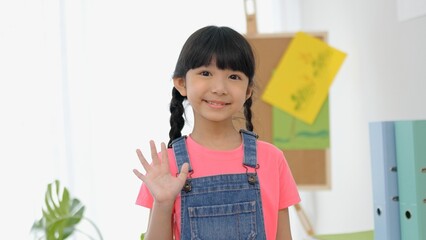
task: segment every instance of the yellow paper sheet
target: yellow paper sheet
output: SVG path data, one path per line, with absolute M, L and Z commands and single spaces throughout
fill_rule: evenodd
M 330 46 L 324 42 L 303 32 L 298 32 L 293 39 L 279 63 L 266 87 L 262 96 L 262 100 L 282 110 L 307 123 L 312 124 L 327 97 L 329 88 L 338 70 L 346 57 L 346 54 Z

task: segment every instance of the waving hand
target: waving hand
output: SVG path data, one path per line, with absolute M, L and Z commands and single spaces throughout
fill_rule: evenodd
M 144 175 L 136 169 L 133 170 L 134 174 L 140 179 L 144 182 L 150 191 L 154 199 L 158 203 L 173 202 L 185 183 L 188 173 L 188 164 L 186 163 L 183 165 L 181 171 L 177 177 L 173 176 L 170 172 L 169 166 L 169 162 L 166 145 L 163 143 L 161 143 L 161 159 L 159 159 L 156 147 L 154 142 L 150 141 L 151 156 L 152 160 L 152 164 L 149 164 L 142 153 L 139 149 L 136 150 L 138 157 L 146 173 Z

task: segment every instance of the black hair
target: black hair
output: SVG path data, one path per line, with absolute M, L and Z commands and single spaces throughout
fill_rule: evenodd
M 252 48 L 246 38 L 236 31 L 228 27 L 206 26 L 196 31 L 188 38 L 183 47 L 178 58 L 176 66 L 173 74 L 173 78 L 185 78 L 187 72 L 191 69 L 209 65 L 212 59 L 215 58 L 218 69 L 229 69 L 243 72 L 249 79 L 248 87 L 253 87 L 254 83 L 255 65 L 255 60 Z M 169 132 L 170 139 L 168 146 L 170 147 L 173 140 L 182 136 L 181 132 L 185 124 L 183 103 L 186 97 L 181 95 L 177 89 L 173 86 L 172 93 L 172 98 L 170 104 L 170 124 L 171 128 Z M 246 129 L 253 132 L 251 104 L 252 106 L 252 95 L 244 102 L 244 116 L 246 120 Z

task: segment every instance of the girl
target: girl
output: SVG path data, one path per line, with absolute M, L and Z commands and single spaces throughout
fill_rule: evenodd
M 253 132 L 251 108 L 255 69 L 255 59 L 251 48 L 245 37 L 229 27 L 206 26 L 193 33 L 185 43 L 179 56 L 173 77 L 172 99 L 170 105 L 171 116 L 168 149 L 163 142 L 159 155 L 153 141 L 150 141 L 152 164 L 148 163 L 141 151 L 137 149 L 137 154 L 144 169 L 145 175 L 135 169 L 134 174 L 143 181 L 136 203 L 151 209 L 148 228 L 144 238 L 157 240 L 172 239 L 291 239 L 288 207 L 300 201 L 296 186 L 282 151 L 270 144 L 259 140 Z M 189 102 L 194 114 L 194 124 L 192 132 L 187 136 L 182 136 L 181 132 L 185 123 L 183 101 Z M 233 117 L 243 108 L 246 121 L 246 130 L 237 130 L 233 123 Z

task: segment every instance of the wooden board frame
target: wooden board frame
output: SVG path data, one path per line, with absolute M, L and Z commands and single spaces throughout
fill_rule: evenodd
M 296 33 L 262 34 L 254 34 L 252 33 L 246 36 L 254 51 L 256 60 L 256 67 L 255 86 L 253 98 L 253 117 L 254 131 L 259 135 L 258 139 L 273 143 L 272 114 L 272 106 L 266 103 L 261 100 L 261 95 L 271 77 L 273 71 L 278 64 L 295 34 Z M 296 182 L 300 190 L 326 190 L 331 188 L 330 165 L 330 149 L 304 150 L 288 150 L 282 149 L 285 155 L 291 169 Z M 324 41 L 327 42 L 327 34 L 324 32 L 307 32 L 307 33 Z M 244 122 L 239 118 L 235 123 L 243 128 Z

